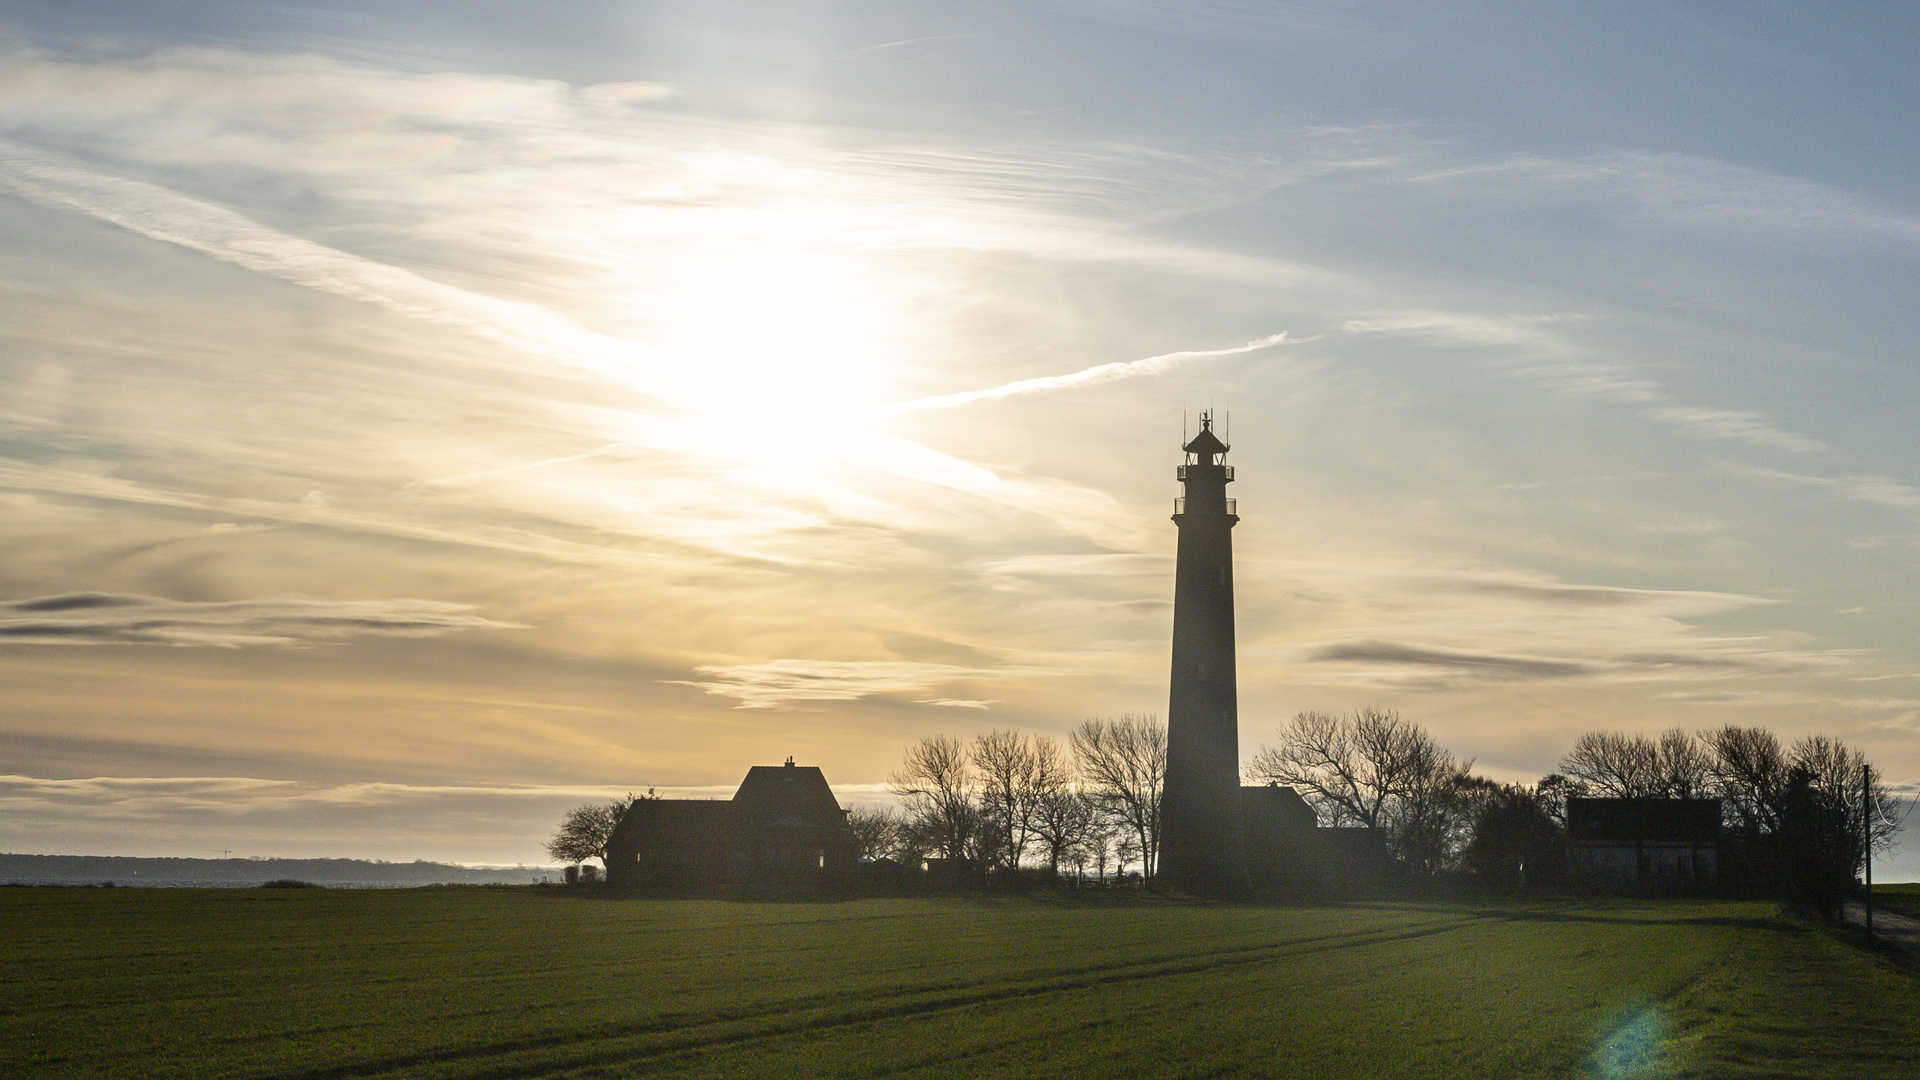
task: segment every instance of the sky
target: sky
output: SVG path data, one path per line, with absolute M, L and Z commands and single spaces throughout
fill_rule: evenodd
M 906 744 L 1008 727 L 1059 738 L 1085 718 L 1165 710 L 1179 442 L 1212 409 L 1234 445 L 1241 748 L 1248 757 L 1295 711 L 1394 708 L 1497 780 L 1537 780 L 1583 732 L 1755 725 L 1857 745 L 1902 791 L 1920 791 L 1920 357 L 1920 82 L 1920 9 L 1896 4 L 1129 1 L 921 2 L 110 2 L 15 0 L 0 19 L 0 849 L 67 854 L 329 856 L 533 863 L 565 807 L 631 792 L 726 798 L 751 764 L 818 764 L 845 803 L 879 800 Z M 1920 879 L 1920 845 L 1909 841 L 1875 876 Z

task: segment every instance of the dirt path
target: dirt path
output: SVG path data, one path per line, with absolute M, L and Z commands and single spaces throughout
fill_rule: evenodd
M 1876 937 L 1903 952 L 1911 963 L 1920 964 L 1920 920 L 1892 913 L 1876 907 L 1873 913 L 1873 929 Z M 1851 925 L 1865 926 L 1865 910 L 1862 904 L 1850 901 L 1843 905 L 1843 918 Z

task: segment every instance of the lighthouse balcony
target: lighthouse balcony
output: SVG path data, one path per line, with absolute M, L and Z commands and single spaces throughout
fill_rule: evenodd
M 1224 508 L 1220 512 L 1226 515 L 1237 515 L 1237 499 L 1227 497 L 1224 501 Z M 1187 512 L 1187 497 L 1177 497 L 1174 501 L 1174 515 L 1181 515 Z M 1204 513 L 1208 510 L 1204 502 L 1196 504 L 1194 511 Z
M 1226 482 L 1232 482 L 1234 478 L 1234 467 L 1230 465 L 1222 465 L 1220 466 L 1205 466 L 1210 469 L 1217 468 L 1221 470 L 1221 478 Z M 1177 468 L 1177 479 L 1183 482 L 1188 479 L 1188 472 L 1189 466 L 1180 464 Z

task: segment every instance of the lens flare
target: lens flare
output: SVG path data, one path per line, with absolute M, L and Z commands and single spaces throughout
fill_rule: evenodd
M 1660 1074 L 1665 1057 L 1664 1047 L 1668 1032 L 1666 1019 L 1657 1007 L 1649 1005 L 1633 1010 L 1622 1025 L 1596 1047 L 1592 1059 L 1593 1075 L 1611 1080 L 1629 1080 Z

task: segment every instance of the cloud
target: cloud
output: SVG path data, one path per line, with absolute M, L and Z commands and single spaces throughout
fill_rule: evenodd
M 1726 470 L 1738 475 L 1774 481 L 1796 486 L 1823 490 L 1840 497 L 1902 511 L 1920 510 L 1920 490 L 1893 478 L 1877 475 L 1826 477 L 1801 474 L 1771 469 L 1743 466 L 1726 466 Z
M 1757 665 L 1749 658 L 1681 653 L 1656 652 L 1622 654 L 1614 658 L 1616 664 L 1651 670 L 1672 669 L 1730 673 L 1753 670 Z
M 1836 667 L 1846 659 L 1833 654 L 1794 654 L 1722 642 L 1703 642 L 1695 652 L 1608 652 L 1597 648 L 1578 658 L 1485 652 L 1366 639 L 1317 646 L 1306 651 L 1310 663 L 1354 665 L 1358 676 L 1388 685 L 1440 686 L 1466 682 L 1577 679 L 1638 682 L 1669 679 L 1710 679 Z M 1408 668 L 1417 674 L 1410 679 L 1405 675 Z
M 1699 614 L 1781 603 L 1776 599 L 1745 594 L 1695 590 L 1649 589 L 1574 583 L 1527 571 L 1471 569 L 1422 571 L 1393 563 L 1381 565 L 1327 561 L 1278 560 L 1253 567 L 1250 571 L 1353 596 L 1370 604 L 1401 598 L 1423 611 L 1442 612 L 1450 622 L 1465 619 L 1468 603 L 1473 609 L 1509 619 L 1528 608 L 1545 609 L 1554 620 L 1619 617 L 1632 634 L 1644 636 L 1653 627 L 1644 621 L 1650 616 L 1671 617 L 1686 614 Z M 1487 607 L 1481 599 L 1517 601 L 1519 606 Z
M 675 399 L 676 389 L 664 374 L 674 365 L 646 347 L 594 332 L 539 305 L 488 296 L 432 280 L 403 268 L 371 260 L 266 227 L 231 210 L 148 183 L 87 170 L 45 152 L 0 139 L 0 188 L 41 205 L 86 214 L 155 240 L 177 245 L 273 278 L 345 298 L 374 304 L 400 315 L 462 328 L 523 354 L 573 367 L 664 401 Z
M 986 710 L 998 699 L 979 700 L 942 698 L 926 699 L 915 702 L 921 704 L 927 704 L 944 707 L 966 708 Z
M 1701 440 L 1742 442 L 1764 448 L 1800 454 L 1830 449 L 1823 441 L 1779 428 L 1763 413 L 1675 403 L 1663 384 L 1618 363 L 1593 361 L 1582 357 L 1588 347 L 1556 335 L 1548 325 L 1569 317 L 1515 315 L 1497 318 L 1458 312 L 1419 310 L 1347 320 L 1341 328 L 1348 333 L 1387 334 L 1446 344 L 1511 348 L 1526 359 L 1505 366 L 1510 375 L 1543 385 L 1565 396 L 1642 406 L 1639 416 Z
M 1432 188 L 1449 188 L 1456 199 L 1506 199 L 1517 204 L 1608 204 L 1624 217 L 1704 229 L 1792 235 L 1795 240 L 1920 242 L 1920 216 L 1827 184 L 1693 154 L 1613 148 L 1563 157 L 1525 153 L 1488 154 L 1464 161 L 1460 148 L 1433 141 L 1419 148 L 1405 179 Z
M 1117 578 L 1146 576 L 1170 578 L 1174 568 L 1174 561 L 1171 555 L 1104 553 L 1076 555 L 1032 555 L 980 561 L 971 565 L 983 573 L 1009 576 L 1032 577 L 1070 577 Z
M 1706 438 L 1747 442 L 1753 445 L 1799 453 L 1823 451 L 1829 448 L 1823 441 L 1776 428 L 1763 414 L 1701 407 L 1666 406 L 1645 411 L 1641 415 L 1645 418 L 1670 424 Z
M 941 684 L 1000 672 L 944 664 L 901 661 L 827 661 L 784 659 L 759 664 L 697 667 L 695 671 L 710 678 L 704 681 L 662 680 L 697 687 L 709 694 L 737 698 L 742 709 L 790 709 L 795 702 L 850 701 L 878 694 L 923 692 Z M 961 699 L 940 699 L 939 703 L 950 703 Z
M 576 93 L 580 100 L 599 106 L 622 106 L 648 104 L 676 96 L 678 92 L 673 86 L 652 82 L 608 82 L 581 87 Z
M 281 502 L 204 493 L 149 484 L 114 476 L 0 459 L 0 487 L 97 500 L 255 517 L 272 522 L 326 527 L 338 531 L 407 538 L 431 543 L 524 554 L 552 561 L 586 565 L 657 569 L 666 556 L 659 551 L 641 552 L 606 542 L 599 535 L 580 540 L 552 534 L 563 525 L 579 528 L 583 523 L 564 519 L 559 506 L 545 505 L 544 529 L 474 519 L 471 514 L 440 520 L 419 504 L 391 508 L 385 511 L 343 510 L 302 500 Z M 709 536 L 709 546 L 726 551 L 727 545 Z M 270 527 L 254 523 L 245 530 L 257 531 Z M 515 507 L 524 514 L 533 508 Z
M 991 388 L 953 393 L 917 399 L 888 406 L 882 411 L 890 413 L 902 413 L 945 408 L 1033 393 L 1084 387 L 1133 378 L 1160 374 L 1178 365 L 1197 359 L 1248 353 L 1288 342 L 1288 332 L 1282 332 L 1251 341 L 1241 346 L 1214 350 L 1192 350 L 1164 354 L 1136 361 L 1107 363 L 1064 375 L 1022 379 Z
M 1162 34 L 1172 34 L 1269 48 L 1310 49 L 1365 56 L 1397 53 L 1406 48 L 1421 46 L 1464 23 L 1480 33 L 1480 18 L 1462 5 L 1407 6 L 1395 7 L 1371 3 L 1315 2 L 1279 4 L 1254 4 L 1229 0 L 1064 0 L 1062 6 L 1083 17 Z
M 1347 333 L 1407 336 L 1458 344 L 1558 346 L 1559 341 L 1538 328 L 1539 320 L 1523 316 L 1493 317 L 1454 311 L 1432 310 L 1408 310 L 1345 320 L 1340 328 Z
M 1582 361 L 1554 361 L 1550 362 L 1527 362 L 1509 369 L 1514 376 L 1532 381 L 1570 398 L 1585 398 L 1623 404 L 1667 403 L 1662 384 L 1640 376 L 1629 368 L 1620 365 Z
M 149 596 L 88 592 L 0 603 L 0 643 L 50 645 L 108 645 L 153 644 L 196 647 L 235 647 L 335 641 L 357 636 L 428 637 L 461 630 L 521 628 L 523 624 L 500 622 L 469 614 L 470 605 L 411 599 L 344 601 L 324 601 L 289 598 L 210 603 L 173 601 Z
M 1646 215 L 1706 227 L 1780 230 L 1826 237 L 1868 237 L 1910 243 L 1920 242 L 1920 216 L 1862 198 L 1837 187 L 1700 156 L 1681 153 L 1614 150 L 1575 160 L 1565 172 L 1570 180 L 1584 172 L 1586 179 L 1616 185 Z
M 524 785 L 508 784 L 428 785 L 382 782 L 331 783 L 250 777 L 93 777 L 60 779 L 0 774 L 0 808 L 12 814 L 59 814 L 99 821 L 153 822 L 176 821 L 207 815 L 228 819 L 287 813 L 304 814 L 434 805 L 456 812 L 462 805 L 597 800 L 620 799 L 625 790 L 595 785 Z
M 594 331 L 541 305 L 478 293 L 264 226 L 231 210 L 141 181 L 101 173 L 20 144 L 0 139 L 0 188 L 49 207 L 83 213 L 152 239 L 181 246 L 279 280 L 383 308 L 394 314 L 464 330 L 513 352 L 591 376 L 604 385 L 641 393 L 686 415 L 647 418 L 625 415 L 621 425 L 640 437 L 619 444 L 677 453 L 711 435 L 715 417 L 702 414 L 712 406 L 686 374 L 701 367 L 650 346 Z M 904 438 L 876 431 L 844 430 L 814 448 L 839 463 L 880 470 L 1032 513 L 1064 531 L 1114 546 L 1126 546 L 1134 526 L 1118 513 L 1118 504 L 1105 494 L 1051 478 L 1011 477 Z M 1283 333 L 1234 349 L 1179 353 L 961 395 L 970 400 L 1101 382 L 1157 371 L 1192 358 L 1245 352 L 1284 340 Z M 760 526 L 783 522 L 790 530 L 819 524 L 812 514 L 759 515 Z M 610 448 L 535 462 L 534 468 L 592 458 Z M 960 403 L 926 399 L 901 406 L 908 411 Z M 459 477 L 511 475 L 525 469 L 512 466 Z M 325 498 L 314 492 L 306 505 L 325 511 Z
M 1904 698 L 1849 697 L 1840 695 L 1812 693 L 1802 690 L 1748 689 L 1718 689 L 1707 691 L 1679 690 L 1656 695 L 1662 699 L 1709 705 L 1730 705 L 1751 707 L 1798 708 L 1813 706 L 1859 713 L 1891 713 L 1905 715 L 1920 707 L 1920 699 Z
M 1722 610 L 1752 605 L 1780 603 L 1776 600 L 1736 594 L 1683 590 L 1652 590 L 1617 587 L 1547 583 L 1485 575 L 1459 575 L 1426 577 L 1427 584 L 1438 590 L 1508 597 L 1551 606 L 1592 607 L 1642 606 L 1659 608 L 1671 612 L 1682 610 Z
M 1703 633 L 1692 619 L 1782 604 L 1778 599 L 1696 590 L 1652 590 L 1562 582 L 1541 575 L 1483 570 L 1436 572 L 1323 563 L 1296 565 L 1280 562 L 1242 567 L 1241 580 L 1275 582 L 1298 606 L 1295 618 L 1302 626 L 1289 643 L 1272 634 L 1242 639 L 1245 666 L 1305 664 L 1301 676 L 1400 689 L 1441 690 L 1507 682 L 1573 680 L 1596 683 L 1697 682 L 1795 672 L 1834 671 L 1857 659 L 1844 651 L 1809 649 L 1803 640 L 1785 635 L 1728 636 Z
M 1417 647 L 1379 641 L 1359 641 L 1322 646 L 1309 652 L 1310 659 L 1319 662 L 1342 662 L 1435 668 L 1495 679 L 1563 678 L 1589 674 L 1594 670 L 1591 665 L 1534 658 L 1470 653 Z
M 1726 527 L 1724 522 L 1712 520 L 1645 522 L 1634 525 L 1635 532 L 1658 534 L 1704 535 L 1723 531 Z
M 0 604 L 0 608 L 29 612 L 56 612 L 139 605 L 144 598 L 130 596 L 94 593 L 78 593 Z

